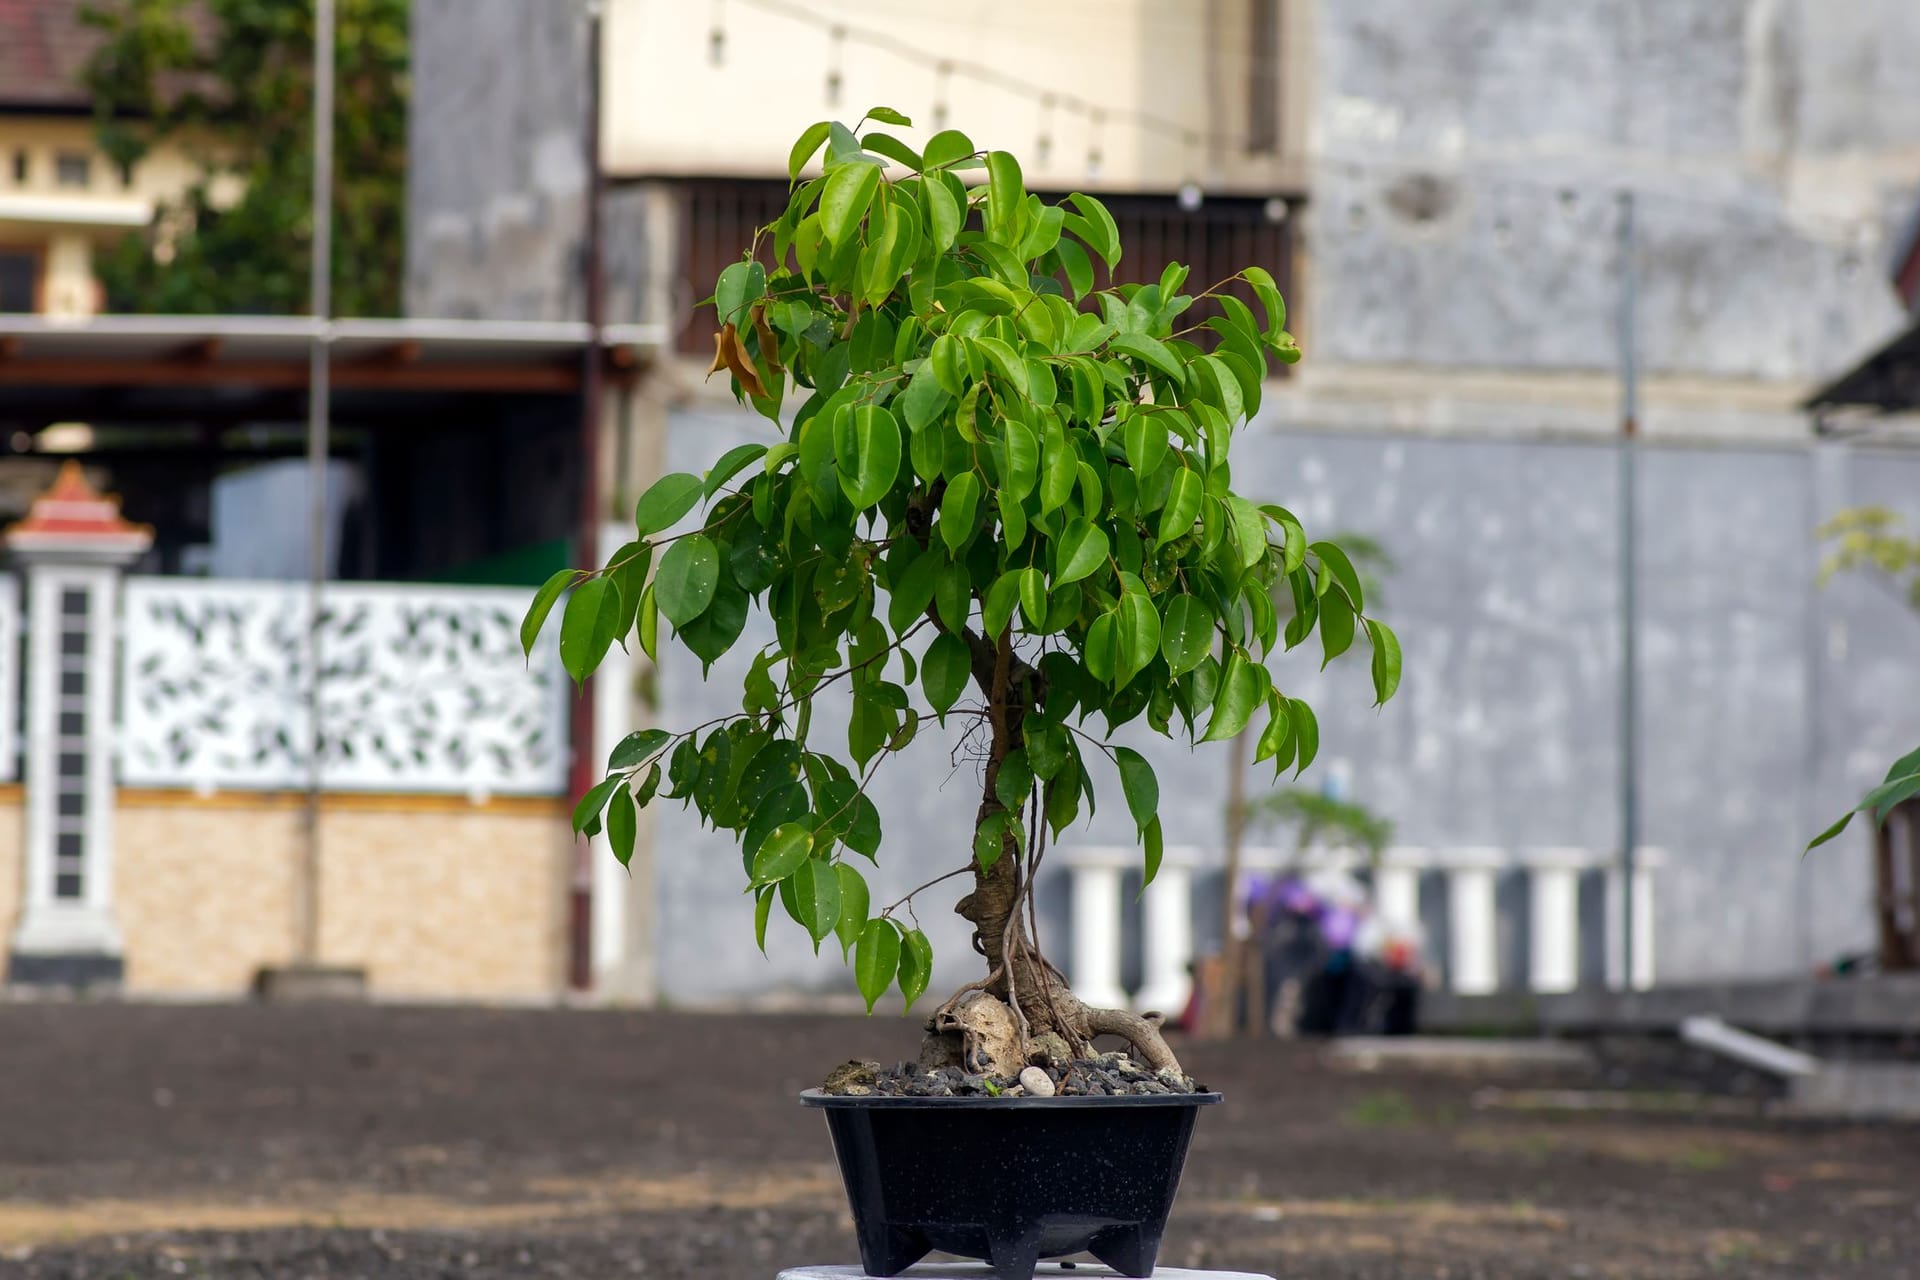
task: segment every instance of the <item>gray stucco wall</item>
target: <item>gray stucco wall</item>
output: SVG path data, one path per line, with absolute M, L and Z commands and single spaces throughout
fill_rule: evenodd
M 1601 370 L 1613 367 L 1617 266 L 1615 193 L 1637 193 L 1643 351 L 1651 371 L 1769 379 L 1813 379 L 1840 368 L 1889 331 L 1899 314 L 1881 279 L 1890 236 L 1909 215 L 1918 178 L 1911 158 L 1920 138 L 1920 7 L 1903 0 L 1385 0 L 1350 5 L 1320 2 L 1306 251 L 1310 261 L 1311 355 L 1346 362 Z
M 1885 501 L 1920 518 L 1920 456 L 1818 449 L 1644 449 L 1641 456 L 1642 841 L 1667 852 L 1657 891 L 1656 943 L 1663 980 L 1792 973 L 1870 938 L 1864 833 L 1803 861 L 1801 846 L 1920 734 L 1920 620 L 1865 582 L 1814 588 L 1817 514 L 1852 501 Z M 1281 431 L 1262 421 L 1247 433 L 1235 470 L 1239 488 L 1289 504 L 1314 532 L 1361 531 L 1382 539 L 1396 560 L 1381 611 L 1405 641 L 1403 692 L 1383 711 L 1372 711 L 1364 655 L 1319 673 L 1316 653 L 1276 661 L 1282 685 L 1313 703 L 1322 723 L 1322 758 L 1351 761 L 1354 795 L 1394 819 L 1399 842 L 1419 846 L 1617 846 L 1618 678 L 1616 459 L 1610 446 Z M 661 990 L 677 999 L 744 996 L 764 985 L 812 990 L 848 985 L 836 956 L 817 959 L 796 927 L 776 921 L 767 961 L 753 950 L 739 858 L 728 842 L 669 807 L 657 827 Z M 877 792 L 887 835 L 881 867 L 868 875 L 883 902 L 963 860 L 977 781 L 949 761 L 951 738 L 928 727 L 907 754 L 888 764 Z M 1128 731 L 1158 769 L 1168 840 L 1218 849 L 1226 785 L 1218 746 L 1195 750 Z M 673 652 L 660 676 L 662 724 L 693 724 L 733 709 L 761 619 L 704 683 L 691 659 Z M 692 470 L 759 429 L 744 414 L 676 412 L 667 465 Z M 921 912 L 941 954 L 941 981 L 963 979 L 976 965 L 942 889 Z M 1123 844 L 1130 836 L 1117 792 L 1095 820 L 1062 840 Z M 843 741 L 843 722 L 818 726 L 823 741 Z

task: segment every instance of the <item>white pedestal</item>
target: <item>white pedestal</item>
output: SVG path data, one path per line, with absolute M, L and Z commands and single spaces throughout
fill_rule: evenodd
M 897 1280 L 994 1280 L 993 1270 L 984 1262 L 918 1263 L 900 1274 Z M 1056 1262 L 1043 1262 L 1036 1267 L 1035 1280 L 1117 1280 L 1118 1274 L 1102 1263 L 1078 1262 L 1069 1269 Z M 778 1273 L 777 1280 L 869 1280 L 859 1264 L 847 1265 L 818 1265 L 784 1269 Z M 1160 1266 L 1153 1273 L 1153 1280 L 1274 1280 L 1262 1274 L 1177 1268 Z

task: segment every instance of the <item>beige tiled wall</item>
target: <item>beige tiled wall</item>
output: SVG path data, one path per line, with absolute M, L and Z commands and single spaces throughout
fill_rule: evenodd
M 322 815 L 322 962 L 363 965 L 375 996 L 541 1000 L 559 993 L 564 978 L 566 873 L 572 842 L 564 815 L 527 806 L 465 806 L 383 797 L 333 800 Z M 303 813 L 299 803 L 275 797 L 202 799 L 164 793 L 125 793 L 116 812 L 116 915 L 125 937 L 128 994 L 235 995 L 246 991 L 257 967 L 286 961 L 292 952 L 294 870 L 301 846 Z M 0 809 L 0 915 L 19 880 L 17 863 L 8 863 L 20 824 Z

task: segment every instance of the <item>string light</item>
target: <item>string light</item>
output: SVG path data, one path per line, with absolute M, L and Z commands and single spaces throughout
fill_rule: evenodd
M 726 38 L 724 5 L 726 0 L 713 0 L 708 52 L 710 66 L 719 67 L 724 64 Z
M 1190 131 L 1184 135 L 1185 145 L 1185 166 L 1188 176 L 1177 189 L 1177 203 L 1182 210 L 1189 213 L 1199 210 L 1204 200 L 1203 189 L 1195 176 L 1198 166 L 1196 162 L 1199 144 L 1198 135 Z
M 1102 138 L 1105 115 L 1104 111 L 1096 109 L 1091 113 L 1089 132 L 1089 147 L 1087 157 L 1087 172 L 1090 177 L 1098 178 L 1101 174 L 1103 166 Z
M 826 76 L 825 89 L 826 102 L 829 107 L 837 107 L 840 103 L 843 80 L 842 68 L 847 30 L 845 26 L 835 24 L 830 33 L 829 69 Z
M 1053 116 L 1056 100 L 1053 94 L 1047 94 L 1042 97 L 1039 130 L 1035 145 L 1036 162 L 1039 168 L 1046 168 L 1051 161 L 1052 147 Z
M 935 95 L 932 110 L 933 127 L 936 132 L 946 128 L 949 114 L 948 99 L 952 66 L 951 62 L 941 61 L 936 70 Z

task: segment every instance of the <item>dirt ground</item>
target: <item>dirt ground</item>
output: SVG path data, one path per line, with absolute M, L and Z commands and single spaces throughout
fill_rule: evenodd
M 902 1020 L 461 1009 L 0 1005 L 0 1277 L 649 1277 L 653 1280 L 769 1280 L 782 1265 L 856 1258 L 824 1125 L 793 1096 L 846 1056 L 908 1056 L 914 1028 Z M 1673 1098 L 1647 1097 L 1641 1110 L 1569 1113 L 1527 1106 L 1528 1091 L 1594 1088 L 1583 1079 L 1338 1067 L 1311 1046 L 1178 1046 L 1189 1069 L 1229 1098 L 1203 1115 L 1161 1263 L 1249 1270 L 1290 1278 L 1841 1277 L 1920 1278 L 1920 1129 L 1824 1126 L 1698 1111 Z

